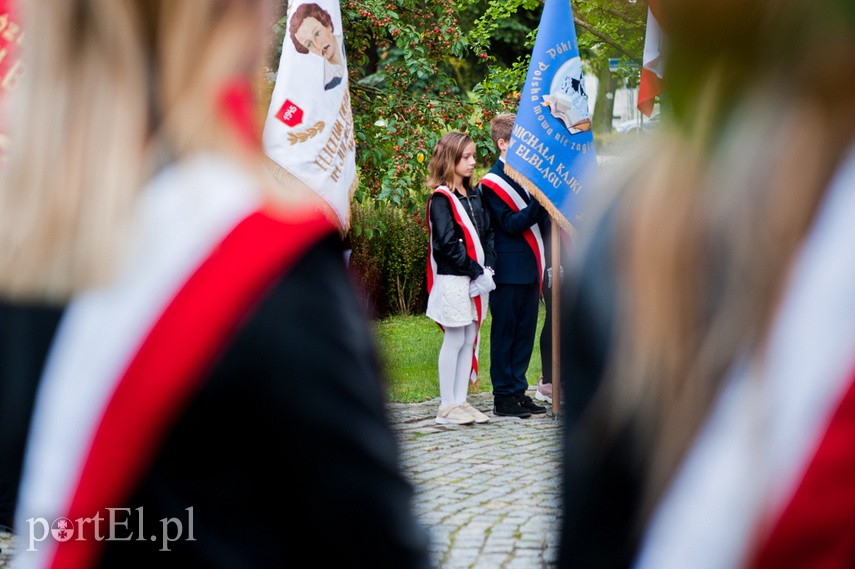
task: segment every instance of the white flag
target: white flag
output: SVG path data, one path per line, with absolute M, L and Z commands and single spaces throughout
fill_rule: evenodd
M 280 169 L 273 171 L 280 180 L 287 183 L 295 178 L 319 194 L 333 210 L 343 231 L 348 230 L 351 199 L 356 187 L 355 143 L 339 1 L 317 0 L 313 2 L 293 2 L 289 5 L 286 30 L 279 67 L 263 132 L 264 151 Z
M 667 48 L 667 38 L 662 29 L 656 15 L 656 8 L 654 0 L 650 0 L 649 4 L 643 60 L 639 89 L 637 108 L 648 117 L 652 114 L 655 102 L 655 97 L 665 89 L 664 74 L 665 59 Z

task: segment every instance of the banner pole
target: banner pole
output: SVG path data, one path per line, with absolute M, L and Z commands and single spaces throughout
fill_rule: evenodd
M 550 232 L 551 249 L 552 289 L 550 293 L 552 297 L 552 322 L 552 355 L 552 412 L 557 416 L 560 412 L 560 321 L 560 278 L 561 256 L 560 247 L 561 243 L 560 234 L 560 226 L 553 221 Z

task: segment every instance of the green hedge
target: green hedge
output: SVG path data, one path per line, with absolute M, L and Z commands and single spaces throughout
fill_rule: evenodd
M 371 316 L 379 319 L 394 315 L 407 315 L 424 313 L 426 305 L 426 268 L 428 245 L 428 234 L 422 212 L 409 215 L 402 209 L 381 201 L 367 200 L 363 203 L 354 202 L 352 206 L 350 238 L 352 249 L 350 267 Z

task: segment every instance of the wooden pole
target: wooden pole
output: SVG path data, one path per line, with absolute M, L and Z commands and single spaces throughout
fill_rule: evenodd
M 560 275 L 561 271 L 560 226 L 553 220 L 551 226 L 550 235 L 551 247 L 552 287 L 551 291 L 552 299 L 552 328 L 551 332 L 552 336 L 552 409 L 556 417 L 560 412 Z

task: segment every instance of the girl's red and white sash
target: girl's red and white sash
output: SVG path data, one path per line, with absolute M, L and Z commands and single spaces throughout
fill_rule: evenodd
M 127 508 L 127 499 L 155 455 L 162 440 L 241 323 L 271 287 L 312 244 L 336 230 L 318 210 L 308 208 L 288 214 L 266 214 L 255 180 L 222 156 L 199 156 L 183 165 L 170 167 L 156 177 L 142 195 L 138 221 L 143 232 L 133 259 L 120 278 L 105 289 L 92 291 L 73 300 L 63 317 L 42 375 L 27 451 L 16 524 L 21 534 L 18 567 L 85 567 L 94 564 L 103 544 L 91 535 L 75 535 L 68 542 L 48 538 L 29 549 L 26 534 L 29 519 L 45 519 L 49 525 L 61 517 L 72 521 L 106 515 L 108 508 Z
M 430 206 L 434 196 L 438 194 L 446 195 L 452 206 L 452 212 L 456 222 L 463 230 L 465 245 L 468 256 L 477 262 L 483 267 L 485 263 L 485 253 L 473 221 L 457 196 L 446 186 L 439 186 L 434 190 L 428 203 L 427 214 L 427 224 L 432 235 L 433 229 L 430 220 Z M 480 329 L 486 314 L 488 294 L 482 294 L 473 298 L 477 314 L 477 331 L 473 354 L 473 367 L 470 376 L 470 383 L 478 382 L 478 349 L 480 342 Z M 437 274 L 437 266 L 434 256 L 432 242 L 429 238 L 429 250 L 427 272 L 428 282 L 427 286 L 429 295 Z
M 529 205 L 520 193 L 502 177 L 492 172 L 488 172 L 479 183 L 495 192 L 503 202 L 515 212 L 519 212 Z M 536 224 L 523 231 L 524 238 L 531 249 L 539 267 L 539 284 L 542 289 L 545 264 L 545 259 L 543 238 L 539 226 Z

